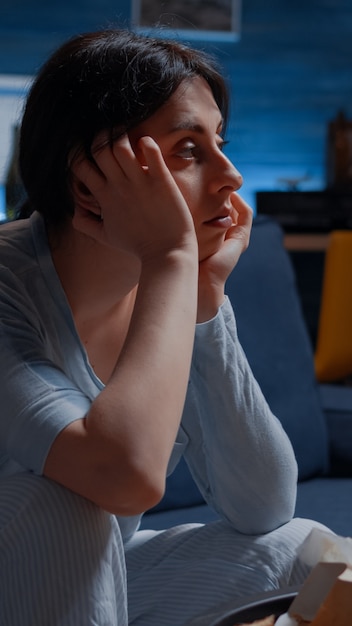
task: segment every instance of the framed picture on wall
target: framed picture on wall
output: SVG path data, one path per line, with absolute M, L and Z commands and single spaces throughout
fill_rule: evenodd
M 182 38 L 204 40 L 237 41 L 240 37 L 241 13 L 241 0 L 132 0 L 132 25 L 136 30 L 152 34 Z

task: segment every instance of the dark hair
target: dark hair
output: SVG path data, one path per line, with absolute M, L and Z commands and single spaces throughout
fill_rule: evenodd
M 167 101 L 183 80 L 196 76 L 202 76 L 209 85 L 225 121 L 228 113 L 228 95 L 225 83 L 212 58 L 203 52 L 192 49 L 178 42 L 145 36 L 126 30 L 111 29 L 80 35 L 63 44 L 45 63 L 31 87 L 25 108 L 21 127 L 19 161 L 21 177 L 27 194 L 27 199 L 21 210 L 22 218 L 37 209 L 49 224 L 59 226 L 72 214 L 74 209 L 70 189 L 69 158 L 73 151 L 82 151 L 90 159 L 93 139 L 103 129 L 109 131 L 111 141 L 149 117 Z

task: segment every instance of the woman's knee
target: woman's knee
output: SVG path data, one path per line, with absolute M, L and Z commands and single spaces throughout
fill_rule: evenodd
M 115 518 L 90 502 L 50 480 L 30 474 L 20 474 L 0 481 L 0 576 L 3 597 L 0 604 L 0 611 L 6 611 L 10 615 L 17 615 L 16 598 L 21 597 L 28 611 L 44 615 L 50 621 L 37 623 L 61 623 L 62 615 L 75 614 L 72 622 L 68 620 L 62 623 L 74 624 L 79 606 L 79 613 L 86 616 L 87 624 L 91 623 L 89 615 L 95 612 L 96 589 L 105 588 L 112 608 L 116 603 L 116 596 L 125 586 L 125 566 L 121 535 Z M 100 621 L 105 624 L 110 621 Z

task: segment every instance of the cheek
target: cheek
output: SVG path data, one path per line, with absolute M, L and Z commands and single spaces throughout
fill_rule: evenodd
M 204 206 L 204 200 L 202 200 L 202 183 L 193 176 L 181 176 L 174 173 L 172 174 L 188 206 L 196 227 L 202 220 L 202 206 Z

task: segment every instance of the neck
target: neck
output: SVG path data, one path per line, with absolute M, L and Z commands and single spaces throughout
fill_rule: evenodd
M 133 256 L 118 250 L 103 245 L 77 231 L 69 224 L 60 238 L 60 242 L 55 242 L 54 238 L 49 235 L 49 243 L 55 267 L 69 303 L 77 325 L 88 324 L 94 321 L 102 321 L 116 309 L 125 309 L 126 300 L 130 301 L 136 290 L 138 282 L 140 267 L 138 260 Z

